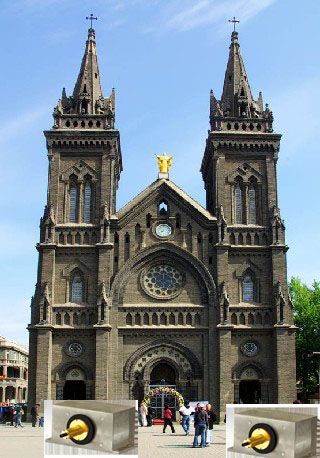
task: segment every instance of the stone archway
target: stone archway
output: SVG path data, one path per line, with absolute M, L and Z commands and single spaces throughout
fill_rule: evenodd
M 67 364 L 59 367 L 55 374 L 56 392 L 56 399 L 59 400 L 67 399 L 76 400 L 89 400 L 93 398 L 92 385 L 93 387 L 93 376 L 90 370 L 81 363 L 74 364 Z
M 240 403 L 249 404 L 268 403 L 270 402 L 269 395 L 269 379 L 265 378 L 264 373 L 264 369 L 260 363 L 256 362 L 257 363 L 243 363 L 237 366 L 233 373 L 234 393 L 234 398 L 235 402 Z
M 176 342 L 161 340 L 157 340 L 140 348 L 129 357 L 124 368 L 124 380 L 129 384 L 129 398 L 142 400 L 149 391 L 153 376 L 160 377 L 159 383 L 163 378 L 163 384 L 174 385 L 181 394 L 191 400 L 202 394 L 198 392 L 198 387 L 202 378 L 202 369 L 195 355 L 187 348 Z M 174 379 L 175 384 L 168 384 L 164 377 L 169 376 Z

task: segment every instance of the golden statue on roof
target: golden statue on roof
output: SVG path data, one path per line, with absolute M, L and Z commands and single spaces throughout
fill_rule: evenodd
M 173 156 L 169 156 L 165 153 L 162 155 L 157 155 L 157 159 L 159 170 L 160 173 L 163 174 L 168 174 L 168 173 L 173 161 Z

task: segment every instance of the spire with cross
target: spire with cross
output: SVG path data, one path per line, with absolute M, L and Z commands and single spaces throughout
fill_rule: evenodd
M 90 29 L 94 28 L 92 26 L 93 24 L 91 23 L 95 20 L 98 20 L 98 18 L 93 16 L 92 12 L 89 17 L 87 15 L 86 20 L 90 20 Z
M 240 20 L 237 20 L 235 17 L 235 15 L 232 20 L 228 20 L 228 22 L 233 23 L 234 27 L 233 33 L 234 32 L 236 32 L 235 27 L 236 27 L 236 23 L 240 23 Z

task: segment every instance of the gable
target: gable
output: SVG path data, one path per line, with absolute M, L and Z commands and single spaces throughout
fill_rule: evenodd
M 186 193 L 174 183 L 172 181 L 164 179 L 159 179 L 153 183 L 129 202 L 121 209 L 116 213 L 115 217 L 118 221 L 120 226 L 124 225 L 133 220 L 142 213 L 146 211 L 150 207 L 163 200 L 167 201 L 169 205 L 171 204 L 182 212 L 188 215 L 189 218 L 195 220 L 201 224 L 208 224 L 216 221 L 216 217 L 214 216 Z
M 84 179 L 85 175 L 89 175 L 93 178 L 91 179 L 95 179 L 97 178 L 97 174 L 95 170 L 91 167 L 85 162 L 85 161 L 81 160 L 75 164 L 70 167 L 65 171 L 61 174 L 61 180 L 63 181 L 67 181 L 69 180 L 71 175 L 76 175 L 78 179 Z

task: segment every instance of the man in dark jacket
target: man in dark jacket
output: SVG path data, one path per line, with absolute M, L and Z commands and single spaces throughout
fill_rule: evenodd
M 195 412 L 194 419 L 195 432 L 193 444 L 193 448 L 198 446 L 198 436 L 201 436 L 201 440 L 200 447 L 202 448 L 206 447 L 206 431 L 209 425 L 208 424 L 208 417 L 204 404 L 200 404 L 199 409 Z
M 37 420 L 39 416 L 39 410 L 40 404 L 36 404 L 32 407 L 31 408 L 31 413 L 32 427 L 35 427 L 37 423 Z

